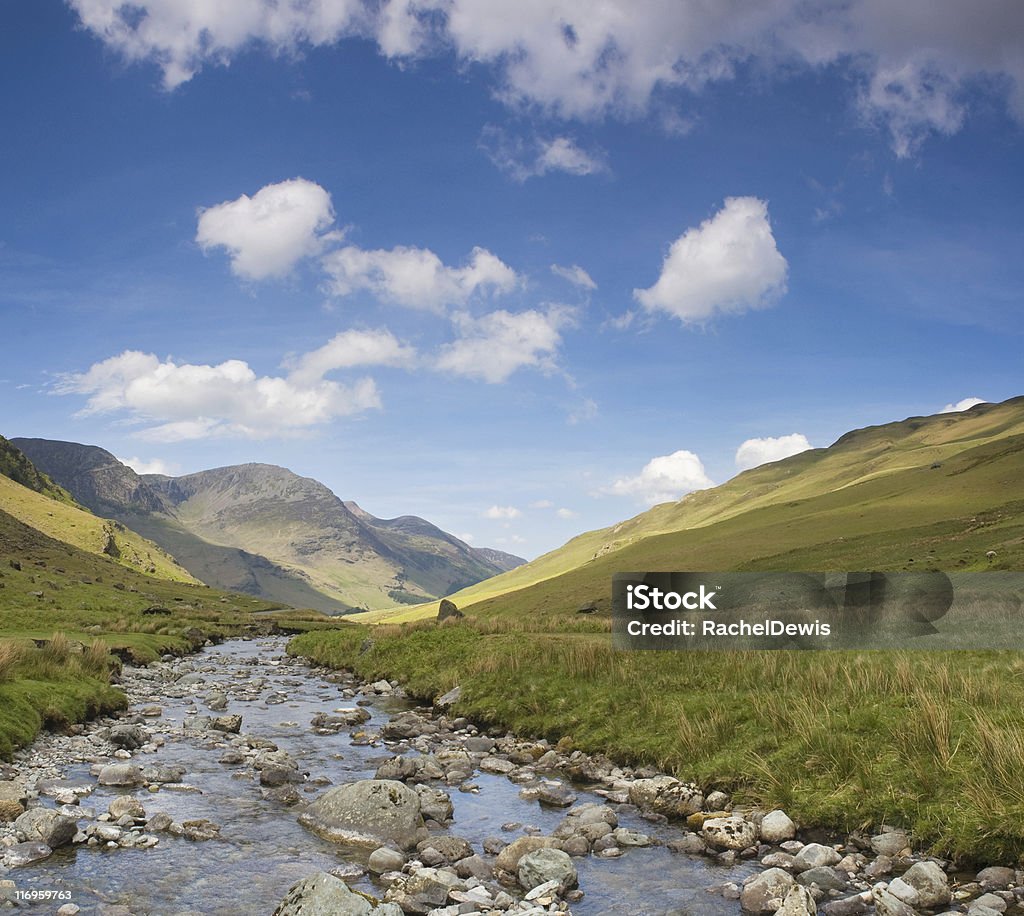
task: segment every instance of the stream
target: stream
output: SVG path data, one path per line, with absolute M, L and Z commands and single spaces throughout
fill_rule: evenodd
M 164 811 L 176 822 L 204 818 L 221 827 L 219 837 L 201 842 L 163 832 L 153 848 L 107 848 L 80 843 L 60 848 L 44 861 L 0 872 L 20 892 L 57 892 L 62 896 L 44 901 L 19 900 L 19 911 L 52 913 L 69 900 L 87 914 L 114 916 L 153 914 L 271 914 L 292 885 L 314 873 L 366 861 L 304 830 L 297 822 L 299 810 L 267 796 L 251 766 L 219 762 L 238 735 L 186 731 L 181 727 L 187 716 L 241 714 L 243 736 L 268 740 L 289 754 L 309 777 L 295 788 L 306 801 L 327 788 L 374 776 L 376 768 L 397 752 L 382 743 L 354 743 L 353 732 L 377 733 L 390 716 L 414 707 L 407 699 L 387 696 L 359 698 L 372 719 L 362 725 L 330 734 L 317 733 L 309 724 L 315 715 L 355 703 L 325 673 L 284 655 L 285 640 L 278 638 L 233 641 L 144 669 L 125 668 L 122 685 L 133 702 L 126 719 L 157 703 L 163 711 L 141 721 L 164 740 L 160 747 L 132 751 L 133 762 L 145 766 L 180 765 L 185 771 L 181 785 L 160 786 L 159 791 L 96 785 L 95 763 L 111 761 L 88 725 L 85 734 L 71 739 L 46 736 L 17 758 L 19 767 L 40 766 L 48 741 L 51 769 L 60 764 L 68 787 L 83 784 L 96 789 L 81 798 L 79 810 L 101 815 L 116 795 L 135 794 L 149 816 Z M 671 853 L 664 844 L 685 834 L 684 828 L 647 822 L 628 806 L 622 807 L 618 825 L 651 835 L 658 845 L 624 848 L 620 858 L 574 857 L 584 897 L 570 906 L 577 915 L 738 914 L 739 903 L 708 892 L 707 887 L 741 881 L 759 868 L 747 859 L 725 867 L 702 857 Z M 505 777 L 476 771 L 471 781 L 477 792 L 444 785 L 454 806 L 454 821 L 443 831 L 467 839 L 482 857 L 484 839 L 499 836 L 508 843 L 525 833 L 550 834 L 567 813 L 520 797 L 520 787 Z M 348 879 L 351 887 L 381 897 L 385 890 L 369 874 Z M 201 700 L 215 689 L 227 695 L 227 708 L 210 714 Z M 580 804 L 607 800 L 574 786 Z M 53 762 L 54 747 L 68 759 Z

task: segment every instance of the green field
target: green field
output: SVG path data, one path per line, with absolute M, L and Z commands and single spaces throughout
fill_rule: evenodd
M 458 712 L 525 734 L 570 740 L 578 748 L 630 762 L 644 762 L 759 803 L 784 806 L 800 823 L 844 829 L 895 822 L 912 829 L 918 842 L 961 859 L 1003 861 L 1024 857 L 1024 793 L 1017 774 L 1024 749 L 1024 657 L 1014 652 L 614 652 L 609 638 L 611 575 L 625 570 L 1024 570 L 1024 398 L 1008 403 L 856 431 L 833 445 L 747 472 L 720 487 L 659 507 L 620 525 L 580 536 L 556 552 L 453 596 L 467 619 L 442 625 L 432 622 L 436 605 L 363 615 L 380 625 L 298 636 L 289 650 L 372 677 L 397 677 L 419 696 L 432 697 L 458 684 L 463 690 Z M 580 605 L 597 605 L 595 614 L 577 615 Z

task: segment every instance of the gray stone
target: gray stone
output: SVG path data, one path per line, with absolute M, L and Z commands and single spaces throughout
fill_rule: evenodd
M 240 732 L 242 721 L 242 716 L 237 714 L 229 715 L 215 717 L 212 721 L 212 729 L 218 731 L 236 734 Z
M 802 886 L 792 886 L 784 898 L 782 906 L 777 910 L 775 916 L 814 916 L 817 912 L 817 904 L 811 892 Z
M 536 797 L 538 802 L 545 805 L 556 807 L 568 807 L 575 803 L 578 797 L 576 793 L 566 786 L 561 784 L 553 786 L 544 784 L 538 787 Z
M 722 818 L 709 818 L 704 820 L 701 830 L 704 840 L 711 846 L 716 849 L 740 851 L 756 844 L 758 839 L 758 831 L 755 825 L 738 816 L 731 816 Z
M 696 785 L 684 783 L 674 777 L 662 775 L 651 778 L 635 780 L 629 787 L 629 799 L 631 803 L 643 809 L 671 817 L 684 818 L 701 811 L 704 803 L 704 796 Z
M 77 819 L 63 815 L 52 809 L 37 807 L 26 811 L 14 821 L 14 828 L 25 836 L 26 841 L 43 843 L 54 849 L 70 843 L 77 832 Z
M 914 888 L 918 895 L 917 905 L 927 908 L 932 908 L 949 903 L 951 899 L 951 895 L 946 874 L 936 863 L 929 861 L 916 863 L 904 873 L 901 880 L 906 884 Z
M 795 856 L 793 866 L 794 871 L 799 873 L 808 869 L 823 866 L 835 866 L 841 859 L 839 853 L 832 847 L 814 843 L 805 845 Z
M 52 854 L 52 849 L 45 843 L 33 841 L 18 843 L 6 849 L 3 855 L 4 864 L 12 868 L 29 865 L 47 858 Z
M 542 848 L 526 854 L 519 860 L 517 872 L 519 883 L 527 891 L 548 882 L 557 882 L 558 891 L 562 893 L 578 884 L 578 877 L 576 869 L 567 853 L 560 849 L 552 848 Z
M 826 891 L 844 889 L 847 885 L 846 875 L 834 868 L 826 866 L 819 866 L 805 870 L 798 875 L 797 882 L 804 887 L 815 885 Z
M 908 836 L 902 831 L 896 830 L 883 833 L 873 836 L 870 841 L 871 849 L 876 855 L 897 856 L 910 845 Z
M 824 916 L 859 916 L 868 912 L 870 905 L 862 896 L 858 895 L 852 897 L 831 901 L 825 904 L 824 909 Z
M 144 808 L 141 802 L 133 796 L 127 795 L 115 797 L 108 806 L 108 811 L 112 818 L 117 819 L 123 816 L 129 815 L 134 818 L 145 818 L 145 813 Z
M 796 834 L 796 826 L 784 811 L 774 810 L 763 817 L 760 826 L 760 833 L 762 841 L 766 843 L 777 844 L 794 838 Z
M 460 619 L 464 617 L 464 613 L 460 611 L 455 603 L 449 599 L 445 598 L 440 600 L 437 618 L 439 622 L 449 619 Z
M 402 783 L 391 780 L 371 780 L 367 779 L 331 789 L 319 797 L 298 819 L 301 824 L 323 838 L 344 845 L 351 845 L 374 849 L 386 843 L 403 849 L 409 849 L 426 836 L 419 795 Z
M 404 854 L 390 847 L 382 846 L 373 851 L 370 855 L 367 864 L 370 871 L 376 874 L 380 874 L 390 871 L 400 871 L 405 864 L 406 858 Z
M 995 887 L 1005 887 L 1015 882 L 1016 876 L 1014 869 L 1008 867 L 996 866 L 991 866 L 981 870 L 977 875 L 977 881 L 984 885 Z
M 137 765 L 126 763 L 116 763 L 103 766 L 98 776 L 99 785 L 114 786 L 138 786 L 145 782 L 141 768 Z
M 740 896 L 741 905 L 744 911 L 755 914 L 774 913 L 782 904 L 783 899 L 795 882 L 789 873 L 779 868 L 771 868 L 754 876 L 743 885 Z
M 877 916 L 919 916 L 914 908 L 900 900 L 886 889 L 885 885 L 879 884 L 873 887 L 872 892 L 875 904 L 875 909 Z
M 970 902 L 969 911 L 977 907 L 986 907 L 1000 913 L 1005 912 L 1008 906 L 1007 901 L 995 894 L 987 893 Z
M 422 853 L 425 849 L 433 849 L 438 855 L 439 861 L 431 864 L 452 864 L 473 854 L 473 849 L 469 842 L 457 836 L 443 835 L 441 836 L 432 836 L 417 844 L 417 850 Z
M 147 731 L 137 725 L 122 724 L 111 727 L 108 734 L 108 741 L 116 747 L 128 750 L 136 750 L 148 741 Z
M 508 845 L 498 854 L 495 865 L 499 869 L 513 874 L 517 872 L 519 863 L 522 857 L 531 852 L 544 848 L 561 848 L 561 842 L 554 837 L 534 836 L 524 836 L 517 839 Z
M 273 916 L 371 916 L 373 908 L 367 900 L 350 890 L 344 881 L 324 872 L 320 872 L 295 884 L 274 911 Z

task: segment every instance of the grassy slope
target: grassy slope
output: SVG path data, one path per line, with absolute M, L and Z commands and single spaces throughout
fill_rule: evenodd
M 163 579 L 184 582 L 197 581 L 169 555 L 156 545 L 121 525 L 98 517 L 75 505 L 60 501 L 29 489 L 0 474 L 0 505 L 6 512 L 30 526 L 50 536 L 73 545 L 89 553 L 110 555 L 121 564 Z
M 584 594 L 586 600 L 607 595 L 608 583 L 599 581 L 609 568 L 600 562 L 611 557 L 615 570 L 769 568 L 750 565 L 782 553 L 775 539 L 781 531 L 787 548 L 808 551 L 804 559 L 819 566 L 784 565 L 778 568 L 838 568 L 819 565 L 831 556 L 853 568 L 847 547 L 837 556 L 832 540 L 881 528 L 894 534 L 895 530 L 962 517 L 1012 499 L 1003 494 L 1020 492 L 1020 480 L 983 480 L 981 476 L 955 480 L 949 463 L 968 451 L 1024 435 L 1024 397 L 993 405 L 981 405 L 963 414 L 945 414 L 863 429 L 847 434 L 828 449 L 818 449 L 748 471 L 714 489 L 694 493 L 678 502 L 664 504 L 614 526 L 586 533 L 526 565 L 463 590 L 451 597 L 462 608 L 586 568 L 598 593 Z M 397 622 L 428 618 L 437 612 L 433 604 L 371 612 L 366 621 Z M 702 549 L 732 535 L 733 531 L 743 531 L 743 542 L 704 553 Z M 678 534 L 682 539 L 654 542 L 650 538 Z M 737 529 L 722 526 L 733 518 L 742 519 Z M 649 558 L 657 542 L 658 561 Z M 864 561 L 878 556 L 865 549 Z M 952 480 L 954 492 L 941 491 Z M 886 568 L 903 568 L 892 559 Z M 880 559 L 890 559 L 883 544 Z M 795 556 L 782 561 L 791 564 L 801 559 Z M 637 544 L 638 554 L 628 553 Z
M 166 652 L 181 653 L 194 647 L 197 638 L 235 634 L 254 621 L 253 613 L 271 612 L 276 606 L 252 597 L 216 591 L 197 584 L 156 578 L 50 537 L 0 509 L 0 756 L 7 757 L 13 748 L 29 741 L 41 727 L 77 721 L 102 711 L 118 708 L 125 702 L 121 693 L 111 688 L 98 664 L 83 664 L 83 656 L 75 655 L 64 661 L 51 659 L 32 640 L 49 640 L 58 632 L 87 647 L 98 641 L 104 649 L 141 661 L 151 660 Z M 318 625 L 317 616 L 285 611 L 270 617 L 295 630 Z M 142 610 L 152 606 L 166 607 L 169 614 L 147 615 Z
M 75 501 L 68 492 L 56 484 L 45 474 L 39 471 L 25 455 L 4 437 L 0 435 L 0 475 L 8 478 L 35 492 L 70 505 L 76 505 Z
M 571 737 L 578 747 L 648 763 L 767 804 L 783 804 L 802 822 L 848 828 L 888 821 L 912 826 L 920 841 L 964 858 L 1003 860 L 1024 856 L 1024 796 L 1017 773 L 1024 748 L 1024 664 L 1016 652 L 861 652 L 613 652 L 608 634 L 610 577 L 616 571 L 659 569 L 1024 569 L 1024 400 L 968 413 L 913 421 L 851 433 L 834 446 L 749 472 L 722 487 L 572 542 L 571 557 L 548 556 L 541 569 L 567 564 L 567 572 L 521 586 L 503 594 L 487 594 L 516 580 L 516 570 L 457 597 L 469 618 L 453 627 L 424 622 L 303 635 L 290 649 L 330 664 L 352 667 L 369 677 L 396 676 L 427 697 L 461 683 L 464 695 L 458 711 L 526 733 Z M 601 610 L 594 616 L 576 616 L 578 604 L 596 600 Z

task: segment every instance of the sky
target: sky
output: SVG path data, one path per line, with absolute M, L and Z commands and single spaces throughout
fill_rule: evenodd
M 743 469 L 832 442 L 849 429 L 1024 395 L 1024 6 L 1015 0 L 771 0 L 709 4 L 695 0 L 275 0 L 135 0 L 7 0 L 0 15 L 0 433 L 99 444 L 141 471 L 178 474 L 251 461 L 278 464 L 319 480 L 380 518 L 417 514 L 471 542 L 532 558 L 583 532 L 727 480 Z

